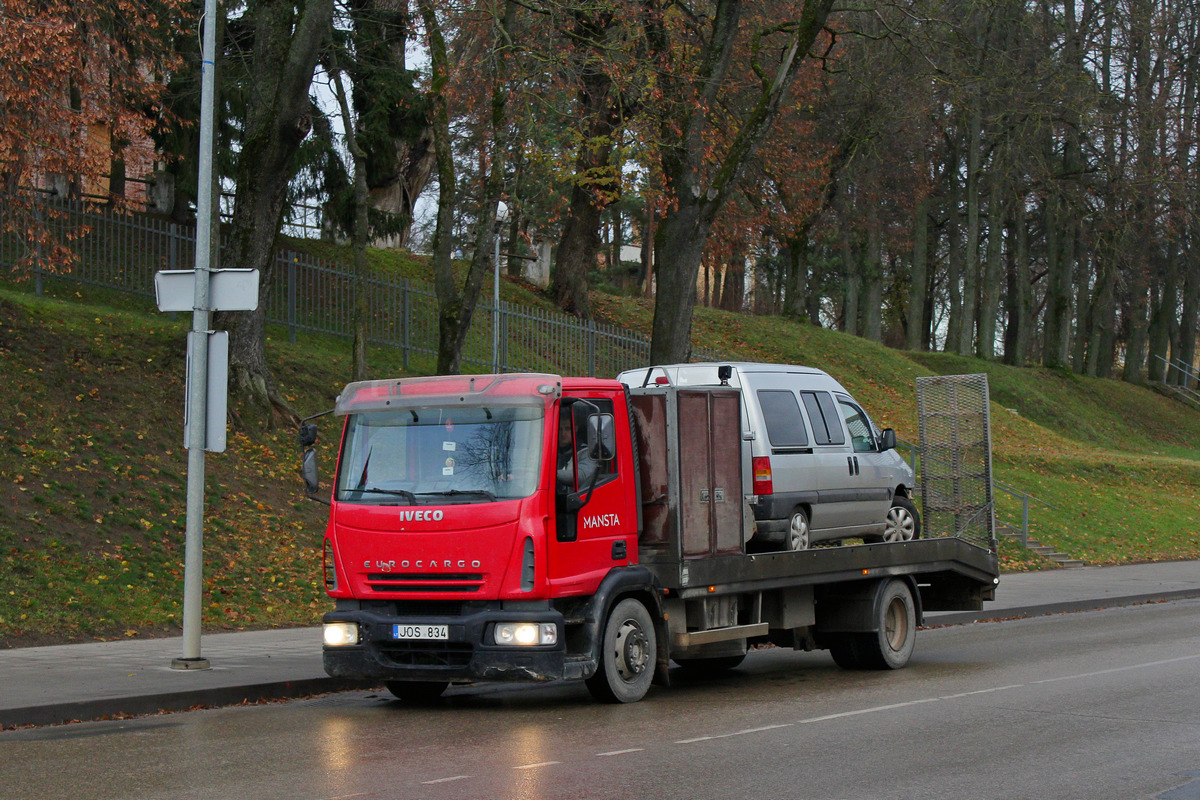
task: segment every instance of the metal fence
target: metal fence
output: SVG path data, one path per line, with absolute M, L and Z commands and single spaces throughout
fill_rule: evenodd
M 438 336 L 438 302 L 432 285 L 424 281 L 371 277 L 358 284 L 349 265 L 317 258 L 303 252 L 279 249 L 270 275 L 264 275 L 266 321 L 284 326 L 292 343 L 301 332 L 352 338 L 357 285 L 366 293 L 368 339 L 373 344 L 398 348 L 405 368 L 431 369 L 436 359 Z M 44 221 L 59 241 L 66 241 L 78 260 L 67 274 L 43 272 L 38 253 L 22 238 L 7 233 L 0 237 L 0 266 L 11 267 L 24 257 L 33 257 L 35 289 L 40 294 L 45 281 L 67 281 L 154 298 L 154 273 L 163 269 L 190 269 L 194 266 L 195 229 L 148 215 L 120 213 L 105 208 L 89 209 L 78 204 L 57 203 L 47 206 Z M 463 352 L 464 368 L 492 369 L 492 326 L 499 326 L 500 371 L 530 371 L 577 375 L 608 376 L 649 363 L 650 338 L 615 325 L 586 321 L 556 312 L 501 302 L 498 309 L 486 298 L 481 298 Z M 693 357 L 702 360 L 727 360 L 727 355 L 697 347 Z M 8 207 L 0 202 L 0 230 L 7 230 Z
M 921 377 L 916 379 L 919 433 L 922 505 L 926 535 L 930 537 L 957 537 L 993 551 L 996 547 L 990 432 L 990 411 L 987 375 L 970 375 Z

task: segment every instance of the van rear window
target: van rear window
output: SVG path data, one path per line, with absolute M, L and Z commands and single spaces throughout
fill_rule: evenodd
M 794 393 L 786 390 L 759 390 L 757 394 L 760 407 L 762 411 L 771 445 L 775 447 L 804 447 L 808 445 L 808 438 L 801 412 Z
M 842 430 L 840 416 L 832 396 L 826 392 L 802 391 L 801 396 L 813 428 L 814 442 L 819 445 L 845 444 L 845 437 Z

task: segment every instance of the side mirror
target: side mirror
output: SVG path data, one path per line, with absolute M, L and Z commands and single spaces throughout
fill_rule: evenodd
M 323 502 L 317 495 L 319 488 L 319 476 L 316 452 L 310 447 L 303 453 L 301 467 L 301 475 L 305 485 L 306 495 L 311 499 Z
M 300 426 L 298 432 L 299 443 L 301 448 L 310 448 L 314 446 L 318 438 L 318 432 L 316 424 L 308 423 Z
M 880 452 L 884 452 L 890 450 L 895 449 L 896 445 L 896 437 L 894 429 L 890 428 L 885 428 L 880 432 L 879 441 Z
M 611 461 L 615 456 L 615 426 L 613 414 L 593 414 L 588 416 L 587 435 L 588 456 L 597 461 Z

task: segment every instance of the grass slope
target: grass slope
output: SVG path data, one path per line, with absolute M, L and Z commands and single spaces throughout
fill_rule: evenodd
M 187 453 L 181 446 L 185 323 L 131 309 L 33 297 L 22 292 L 0 291 L 0 492 L 0 575 L 0 646 L 176 633 L 180 623 Z M 1200 557 L 1200 414 L 1145 388 L 1036 369 L 1022 369 L 942 354 L 909 354 L 805 324 L 698 309 L 694 341 L 745 359 L 818 365 L 839 378 L 871 411 L 880 425 L 895 427 L 903 440 L 917 441 L 914 378 L 924 375 L 988 372 L 992 394 L 994 456 L 997 478 L 1043 500 L 1033 508 L 1032 536 L 1093 564 Z M 231 427 L 228 452 L 207 458 L 204 626 L 225 630 L 314 623 L 330 605 L 319 585 L 324 508 L 301 498 L 293 430 L 268 430 L 245 409 L 233 409 L 243 424 Z M 299 412 L 328 409 L 350 372 L 347 343 L 307 336 L 297 346 L 269 338 L 266 351 L 279 385 Z M 594 296 L 600 318 L 647 331 L 653 308 L 646 301 Z M 1043 568 L 1048 562 L 1005 542 L 1000 553 L 1006 569 Z M 375 377 L 401 375 L 394 353 L 372 353 Z M 524 287 L 505 283 L 506 299 L 546 303 Z M 322 464 L 333 465 L 332 423 L 323 425 Z M 1010 521 L 1020 515 L 1014 503 L 1001 494 L 998 511 Z M 379 265 L 406 273 L 412 264 Z

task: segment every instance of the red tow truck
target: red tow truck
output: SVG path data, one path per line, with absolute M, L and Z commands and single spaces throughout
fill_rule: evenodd
M 676 386 L 660 382 L 632 388 L 614 380 L 535 374 L 505 374 L 366 381 L 346 385 L 333 412 L 345 417 L 324 542 L 324 583 L 336 609 L 324 615 L 324 665 L 329 676 L 382 681 L 398 698 L 417 701 L 435 699 L 453 682 L 584 680 L 596 699 L 613 702 L 637 702 L 656 683 L 669 686 L 671 661 L 687 669 L 715 671 L 735 667 L 754 644 L 828 650 L 844 668 L 895 669 L 907 664 L 924 611 L 976 609 L 993 596 L 998 573 L 995 550 L 949 537 L 780 552 L 754 552 L 754 518 L 743 479 L 743 418 L 739 392 L 727 386 Z M 301 429 L 304 475 L 310 496 L 318 494 L 314 425 Z

